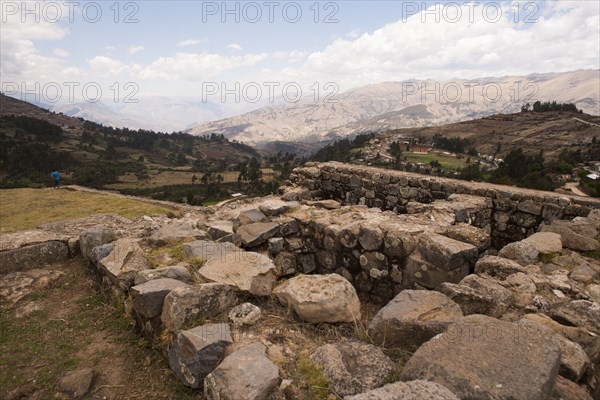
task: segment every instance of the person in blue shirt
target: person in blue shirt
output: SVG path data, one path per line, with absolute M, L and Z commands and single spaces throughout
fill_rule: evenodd
M 59 189 L 60 187 L 60 174 L 55 168 L 51 174 L 52 179 L 53 177 L 54 185 L 54 189 Z

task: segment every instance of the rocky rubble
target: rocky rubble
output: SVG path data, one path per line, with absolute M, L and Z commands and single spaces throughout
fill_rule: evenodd
M 297 399 L 299 387 L 308 390 L 302 376 L 295 374 L 302 350 L 308 350 L 314 370 L 337 396 L 347 399 L 581 399 L 599 397 L 600 325 L 600 262 L 584 252 L 597 249 L 600 215 L 593 203 L 530 192 L 505 192 L 496 187 L 468 186 L 451 181 L 329 164 L 298 169 L 293 179 L 297 186 L 284 188 L 281 197 L 235 202 L 209 212 L 187 213 L 177 220 L 154 216 L 133 221 L 105 216 L 60 225 L 2 237 L 0 260 L 13 260 L 3 272 L 24 269 L 1 276 L 0 295 L 15 304 L 36 284 L 52 284 L 52 271 L 30 268 L 34 259 L 53 262 L 55 252 L 37 250 L 59 245 L 60 258 L 80 252 L 97 275 L 106 294 L 123 303 L 142 334 L 163 350 L 171 369 L 184 385 L 201 390 L 207 399 Z M 163 245 L 180 245 L 181 259 L 155 262 L 150 255 Z M 323 329 L 336 335 L 319 337 Z

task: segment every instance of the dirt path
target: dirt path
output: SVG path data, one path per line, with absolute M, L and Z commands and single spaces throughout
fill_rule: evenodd
M 589 197 L 588 195 L 579 189 L 578 184 L 577 182 L 570 182 L 566 184 L 565 183 L 565 188 L 566 188 L 572 192 L 574 194 L 578 196 L 585 197 Z
M 94 368 L 95 375 L 88 399 L 195 399 L 199 394 L 182 386 L 173 375 L 164 357 L 137 334 L 129 319 L 125 318 L 123 311 L 109 304 L 98 294 L 90 270 L 79 257 L 66 263 L 43 266 L 45 270 L 59 270 L 64 274 L 49 287 L 33 291 L 13 306 L 4 299 L 0 306 L 0 398 L 9 400 L 24 399 L 67 399 L 57 390 L 57 383 L 65 372 L 85 368 Z M 28 307 L 38 310 L 24 316 L 16 318 L 15 313 L 21 313 Z

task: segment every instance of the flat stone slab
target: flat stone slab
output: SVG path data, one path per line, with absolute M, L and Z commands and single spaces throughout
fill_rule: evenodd
M 194 228 L 191 222 L 174 222 L 163 225 L 147 239 L 153 246 L 162 246 L 177 242 L 189 238 L 199 238 L 206 235 L 205 233 Z
M 239 244 L 244 247 L 253 247 L 258 246 L 266 242 L 268 239 L 277 235 L 279 230 L 279 224 L 272 222 L 260 222 L 244 225 L 239 227 L 234 236 L 234 243 Z
M 234 224 L 230 221 L 221 220 L 223 221 L 213 221 L 205 224 L 207 229 L 207 233 L 212 240 L 217 240 L 226 236 L 234 234 L 233 228 Z
M 13 272 L 0 276 L 0 298 L 12 304 L 16 304 L 20 300 L 27 295 L 35 291 L 43 289 L 51 285 L 64 275 L 64 273 L 56 270 L 39 269 L 35 268 L 30 270 Z
M 6 273 L 16 271 L 20 271 L 38 267 L 46 263 L 60 262 L 69 259 L 70 255 L 68 246 L 63 241 L 49 241 L 38 243 L 0 252 L 0 273 Z
M 0 236 L 0 252 L 17 249 L 27 246 L 44 243 L 44 242 L 57 241 L 67 243 L 69 236 L 52 232 L 41 230 L 31 230 L 25 231 L 2 234 Z
M 199 240 L 189 243 L 185 243 L 183 247 L 183 254 L 185 258 L 198 258 L 202 260 L 208 260 L 213 258 L 224 259 L 229 255 L 243 252 L 243 250 L 231 243 L 220 243 L 203 240 Z
M 277 277 L 276 266 L 270 258 L 261 254 L 252 252 L 239 251 L 235 253 L 229 253 L 222 257 L 217 257 L 209 258 L 207 262 L 201 267 L 198 273 L 203 279 L 212 282 L 217 282 L 229 285 L 254 295 L 263 296 L 269 296 Z
M 560 364 L 560 348 L 550 341 L 518 334 L 523 332 L 517 325 L 481 315 L 470 315 L 451 325 L 446 332 L 435 337 L 420 347 L 403 368 L 401 380 L 406 382 L 419 379 L 435 382 L 447 388 L 459 398 L 477 400 L 490 399 L 545 400 L 550 398 L 557 378 Z

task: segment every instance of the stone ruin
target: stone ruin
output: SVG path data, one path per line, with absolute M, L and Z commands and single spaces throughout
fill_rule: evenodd
M 295 169 L 288 186 L 281 188 L 280 196 L 234 202 L 219 209 L 188 214 L 177 220 L 149 216 L 132 221 L 111 215 L 42 226 L 39 230 L 3 235 L 0 245 L 0 274 L 30 274 L 40 261 L 53 262 L 80 254 L 96 272 L 102 288 L 113 298 L 124 301 L 141 334 L 162 346 L 171 368 L 184 385 L 202 390 L 207 399 L 292 399 L 291 388 L 302 383 L 280 378 L 279 368 L 269 357 L 269 342 L 260 338 L 239 340 L 234 327 L 261 324 L 261 308 L 243 300 L 273 297 L 282 306 L 295 311 L 293 317 L 310 324 L 365 324 L 364 336 L 321 345 L 309 357 L 322 368 L 332 391 L 340 398 L 356 400 L 371 399 L 600 399 L 600 261 L 585 255 L 599 254 L 600 204 L 598 200 L 334 163 L 323 163 Z M 183 248 L 184 262 L 150 268 L 147 249 L 188 239 Z M 413 353 L 398 375 L 395 364 L 381 349 L 400 348 Z M 368 303 L 376 307 L 377 313 L 365 322 L 363 310 Z

